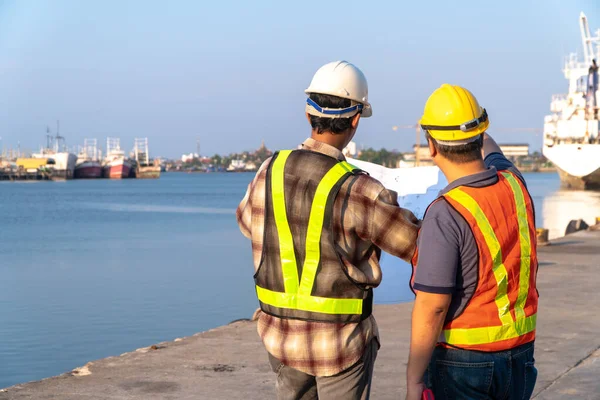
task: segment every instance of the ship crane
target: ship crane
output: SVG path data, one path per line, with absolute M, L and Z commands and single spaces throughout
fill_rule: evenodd
M 586 66 L 591 66 L 594 63 L 600 62 L 600 30 L 598 30 L 595 37 L 591 37 L 588 21 L 586 15 L 582 12 L 580 15 L 580 28 L 583 48 L 584 64 Z M 598 117 L 598 112 L 599 108 L 597 103 L 598 77 L 598 73 L 597 66 L 595 72 L 590 68 L 589 76 L 587 77 L 588 83 L 586 107 L 589 111 L 586 116 L 587 119 L 592 120 L 596 120 Z M 594 45 L 596 46 L 597 54 L 594 51 Z
M 598 61 L 600 61 L 600 30 L 598 30 L 595 37 L 591 37 L 588 21 L 586 15 L 581 11 L 580 18 L 580 27 L 582 39 L 584 57 L 584 61 L 587 65 L 591 65 L 594 58 Z M 594 53 L 594 43 L 598 44 L 598 50 L 596 56 Z

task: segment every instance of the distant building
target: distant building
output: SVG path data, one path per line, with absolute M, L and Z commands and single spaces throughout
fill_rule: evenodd
M 246 163 L 242 160 L 238 159 L 234 159 L 233 161 L 232 159 L 230 166 L 226 169 L 229 171 L 237 171 L 244 170 L 246 167 Z
M 196 153 L 191 153 L 189 154 L 185 154 L 181 156 L 181 161 L 184 163 L 190 162 L 194 160 L 195 159 L 199 158 L 199 155 Z
M 415 153 L 404 153 L 403 156 L 403 160 L 407 162 L 412 162 L 413 164 L 416 158 Z
M 508 159 L 514 160 L 519 157 L 527 157 L 529 154 L 529 144 L 519 143 L 514 144 L 499 144 L 500 148 L 504 154 Z
M 415 155 L 419 162 L 431 162 L 432 160 L 430 153 L 429 148 L 427 144 L 423 144 L 417 145 L 415 144 L 413 147 L 413 151 Z
M 357 154 L 357 147 L 356 143 L 351 141 L 342 151 L 343 155 L 350 158 L 356 158 Z

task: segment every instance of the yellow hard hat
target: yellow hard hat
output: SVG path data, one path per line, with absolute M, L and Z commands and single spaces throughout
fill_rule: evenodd
M 429 132 L 429 134 L 436 140 L 449 142 L 462 141 L 475 137 L 486 131 L 489 125 L 489 121 L 486 110 L 480 106 L 474 95 L 469 91 L 463 87 L 447 84 L 443 84 L 440 88 L 436 89 L 428 99 L 425 106 L 423 115 L 420 121 L 421 128 Z

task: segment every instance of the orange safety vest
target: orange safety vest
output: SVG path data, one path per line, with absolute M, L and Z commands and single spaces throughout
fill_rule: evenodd
M 485 351 L 505 351 L 535 340 L 538 294 L 536 287 L 537 259 L 534 214 L 532 201 L 523 183 L 512 173 L 504 171 L 498 173 L 499 181 L 493 185 L 479 188 L 460 186 L 448 192 L 442 196 L 468 223 L 473 233 L 479 252 L 478 281 L 476 290 L 461 314 L 445 324 L 439 339 L 441 344 L 472 350 Z M 413 259 L 413 280 L 415 275 L 417 254 Z

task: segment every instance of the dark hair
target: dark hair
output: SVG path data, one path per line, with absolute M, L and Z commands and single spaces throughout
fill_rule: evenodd
M 330 132 L 333 134 L 337 134 L 342 133 L 352 127 L 352 117 L 344 118 L 333 118 L 321 117 L 310 115 L 310 121 L 312 128 L 316 130 L 319 135 L 325 132 Z M 328 108 L 346 108 L 352 105 L 350 99 L 346 99 L 331 95 L 312 93 L 308 96 L 320 106 Z
M 458 164 L 462 164 L 475 161 L 482 158 L 483 135 L 481 135 L 474 141 L 463 145 L 451 146 L 440 144 L 426 131 L 426 139 L 431 141 L 438 152 L 445 158 L 451 162 Z

